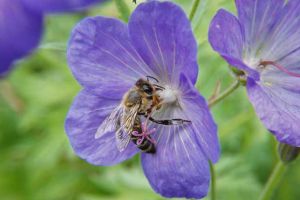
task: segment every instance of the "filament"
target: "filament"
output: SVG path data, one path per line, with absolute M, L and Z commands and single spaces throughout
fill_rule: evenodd
M 261 65 L 265 67 L 265 66 L 270 65 L 274 66 L 275 67 L 281 71 L 289 75 L 295 77 L 299 77 L 300 79 L 300 74 L 298 73 L 292 72 L 287 69 L 284 67 L 272 61 L 261 61 L 259 65 Z

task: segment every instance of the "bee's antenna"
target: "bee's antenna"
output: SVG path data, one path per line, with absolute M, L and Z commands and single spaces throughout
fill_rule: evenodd
M 145 76 L 147 77 L 147 81 L 149 81 L 149 79 L 153 79 L 154 80 L 158 83 L 159 83 L 158 79 L 154 78 L 156 77 L 149 76 Z
M 164 90 L 166 89 L 162 86 L 155 84 L 152 85 L 156 87 L 156 89 L 160 90 Z

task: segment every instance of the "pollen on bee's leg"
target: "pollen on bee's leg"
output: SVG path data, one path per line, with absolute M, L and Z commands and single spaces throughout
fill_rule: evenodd
M 279 70 L 289 75 L 295 77 L 299 77 L 300 79 L 300 74 L 298 73 L 292 72 L 287 69 L 284 67 L 280 65 L 275 62 L 271 61 L 261 61 L 259 65 L 260 66 L 266 67 L 267 65 L 271 65 L 275 67 Z

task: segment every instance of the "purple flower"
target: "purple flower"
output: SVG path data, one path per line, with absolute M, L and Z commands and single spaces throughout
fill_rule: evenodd
M 192 122 L 175 125 L 163 125 L 149 121 L 144 117 L 137 115 L 142 121 L 142 130 L 129 133 L 132 137 L 140 137 L 136 143 L 141 144 L 145 139 L 155 145 L 156 153 L 141 153 L 143 170 L 151 185 L 154 190 L 164 196 L 171 197 L 201 198 L 207 194 L 210 176 L 208 159 L 215 163 L 219 157 L 219 146 L 217 136 L 217 129 L 204 99 L 198 92 L 194 86 L 197 78 L 198 69 L 197 60 L 197 45 L 189 21 L 181 8 L 171 2 L 163 2 L 151 1 L 139 5 L 131 16 L 128 25 L 116 19 L 101 17 L 88 18 L 79 23 L 72 32 L 67 55 L 69 65 L 75 77 L 84 88 L 77 96 L 68 114 L 65 125 L 68 136 L 74 150 L 81 158 L 94 165 L 113 165 L 128 159 L 140 151 L 132 140 L 124 150 L 117 149 L 118 141 L 115 135 L 116 126 L 107 132 L 102 128 L 104 120 L 107 124 L 110 114 L 121 106 L 123 97 L 136 83 L 140 79 L 146 80 L 146 76 L 151 76 L 158 79 L 158 84 L 152 77 L 150 81 L 164 88 L 157 91 L 162 105 L 160 109 L 151 111 L 151 117 L 158 120 L 167 119 L 179 119 L 189 120 Z M 119 113 L 110 117 L 110 121 L 119 121 Z
M 236 4 L 238 11 L 238 18 L 223 9 L 219 10 L 210 25 L 209 40 L 213 48 L 231 65 L 245 72 L 248 78 L 247 83 L 248 96 L 258 115 L 264 124 L 277 138 L 281 142 L 289 144 L 293 146 L 300 146 L 300 65 L 300 5 L 298 0 L 290 0 L 286 4 L 284 0 L 236 0 Z
M 41 37 L 42 31 L 42 16 L 40 13 L 31 11 L 24 6 L 22 0 L 1 0 L 0 3 L 0 77 L 6 74 L 10 68 L 14 60 L 22 57 L 29 53 L 33 49 L 37 46 Z
M 43 11 L 68 11 L 82 7 L 90 4 L 96 2 L 95 0 L 77 0 L 73 1 L 67 0 L 12 0 L 1 0 L 0 3 L 0 77 L 6 75 L 12 66 L 14 61 L 23 57 L 31 53 L 38 45 L 43 32 Z
M 35 10 L 45 12 L 61 12 L 72 11 L 81 10 L 86 7 L 96 3 L 102 2 L 105 0 L 23 0 L 29 7 Z

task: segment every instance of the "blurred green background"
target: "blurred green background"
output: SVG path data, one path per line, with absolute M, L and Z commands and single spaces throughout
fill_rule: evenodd
M 144 176 L 140 166 L 139 155 L 124 163 L 111 167 L 99 167 L 93 166 L 78 158 L 73 152 L 64 130 L 64 122 L 66 114 L 73 99 L 80 87 L 72 76 L 65 59 L 65 49 L 71 29 L 78 21 L 87 16 L 105 15 L 115 17 L 122 16 L 112 0 L 83 12 L 68 14 L 48 16 L 45 21 L 45 33 L 41 46 L 34 54 L 19 62 L 14 70 L 6 80 L 0 80 L 0 200 L 54 200 L 58 199 L 99 200 L 149 200 L 164 199 L 153 192 Z M 212 109 L 213 115 L 219 126 L 219 136 L 222 147 L 222 156 L 216 166 L 217 180 L 217 200 L 252 200 L 257 198 L 277 159 L 276 152 L 276 143 L 274 139 L 257 118 L 253 109 L 249 102 L 244 88 L 240 88 L 231 95 Z M 217 10 L 222 7 L 235 13 L 234 1 L 224 0 L 202 0 L 192 24 L 199 46 L 199 60 L 200 72 L 197 86 L 203 95 L 208 99 L 212 93 L 217 81 L 221 82 L 222 91 L 234 81 L 226 62 L 213 52 L 207 40 L 207 35 L 209 23 Z M 290 165 L 282 180 L 274 192 L 273 200 L 300 200 L 300 163 L 299 159 Z M 192 0 L 176 0 L 188 14 L 191 8 Z M 125 0 L 132 11 L 136 6 L 129 0 Z

